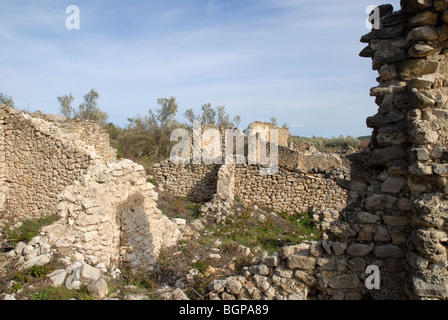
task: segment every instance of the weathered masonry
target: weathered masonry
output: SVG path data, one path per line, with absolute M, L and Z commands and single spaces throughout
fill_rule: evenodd
M 51 251 L 45 253 L 28 255 L 28 259 L 48 261 L 53 254 L 60 253 L 69 258 L 83 256 L 94 265 L 100 263 L 109 269 L 124 264 L 132 268 L 153 269 L 157 264 L 158 254 L 161 248 L 176 243 L 181 234 L 175 223 L 172 222 L 156 208 L 157 195 L 152 184 L 146 181 L 146 174 L 143 167 L 129 160 L 116 161 L 116 151 L 110 147 L 108 135 L 98 124 L 86 121 L 69 120 L 57 115 L 30 114 L 1 106 L 0 111 L 0 223 L 29 219 L 57 214 L 59 220 L 43 229 L 42 241 L 51 247 Z
M 290 134 L 286 129 L 279 133 L 283 145 L 278 145 L 278 169 L 275 174 L 266 176 L 260 174 L 261 165 L 247 165 L 247 138 L 246 142 L 246 164 L 227 165 L 229 164 L 212 164 L 208 165 L 192 164 L 176 164 L 169 160 L 165 160 L 151 168 L 155 181 L 161 186 L 176 196 L 187 197 L 199 202 L 210 201 L 214 195 L 222 193 L 219 187 L 219 177 L 221 170 L 232 177 L 226 180 L 236 197 L 243 202 L 260 205 L 274 211 L 279 211 L 301 213 L 319 207 L 341 209 L 346 206 L 347 191 L 342 182 L 350 177 L 349 168 L 343 165 L 343 161 L 339 155 L 326 153 L 312 152 L 305 150 L 297 151 L 286 146 Z M 255 122 L 249 126 L 255 133 L 259 130 L 277 129 L 270 124 Z M 222 144 L 225 150 L 224 129 L 221 128 Z M 270 148 L 269 141 L 266 141 L 266 149 L 268 154 Z M 314 173 L 309 173 L 311 168 Z
M 314 298 L 321 299 L 448 299 L 448 264 L 447 260 L 448 238 L 448 79 L 447 67 L 448 47 L 448 0 L 401 0 L 401 10 L 394 12 L 391 5 L 379 6 L 381 15 L 380 28 L 362 36 L 361 42 L 368 44 L 360 55 L 372 58 L 374 70 L 379 72 L 378 85 L 370 91 L 379 107 L 377 114 L 367 119 L 367 126 L 373 129 L 372 141 L 367 151 L 351 155 L 351 179 L 344 184 L 350 188 L 347 204 L 342 210 L 326 209 L 316 212 L 315 217 L 321 232 L 322 240 L 284 248 L 278 253 L 263 258 L 244 270 L 242 276 L 216 281 L 210 285 L 213 299 L 244 298 L 273 299 L 277 298 L 298 299 Z M 368 289 L 365 282 L 367 266 L 376 266 L 380 270 L 381 280 L 380 289 Z

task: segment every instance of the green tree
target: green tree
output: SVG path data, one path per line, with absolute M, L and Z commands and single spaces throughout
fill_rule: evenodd
M 107 121 L 108 117 L 107 113 L 103 112 L 97 105 L 97 102 L 99 98 L 98 92 L 94 88 L 84 96 L 84 101 L 78 108 L 75 113 L 75 115 L 83 119 L 95 121 L 101 124 L 105 125 Z
M 205 103 L 207 104 L 202 105 L 201 110 L 202 108 L 202 115 L 201 119 L 202 123 L 207 124 L 214 125 L 216 121 L 216 116 L 217 112 L 213 109 L 210 103 Z
M 215 109 L 217 109 L 217 125 L 220 126 L 229 127 L 232 125 L 230 120 L 230 116 L 226 113 L 225 108 L 225 106 L 219 106 Z
M 201 106 L 202 113 L 198 115 L 195 114 L 192 108 L 188 109 L 184 114 L 184 116 L 188 121 L 187 126 L 192 128 L 194 121 L 199 121 L 205 124 L 208 124 L 221 126 L 234 128 L 239 126 L 241 119 L 239 115 L 235 116 L 231 122 L 230 115 L 228 115 L 225 109 L 225 106 L 218 106 L 214 109 L 210 103 L 207 103 Z
M 74 111 L 72 106 L 70 105 L 73 103 L 74 99 L 73 95 L 71 93 L 68 95 L 61 95 L 57 97 L 58 100 L 60 104 L 60 110 L 61 114 L 70 119 L 72 118 L 73 114 Z
M 160 108 L 154 111 L 150 109 L 150 115 L 154 124 L 158 126 L 162 130 L 166 128 L 171 126 L 177 113 L 178 109 L 178 105 L 174 96 L 169 98 L 159 98 L 157 101 Z
M 143 116 L 139 115 L 127 119 L 129 123 L 120 136 L 119 141 L 123 156 L 140 162 L 149 163 L 162 160 L 168 157 L 173 144 L 170 140 L 171 132 L 175 129 L 181 127 L 181 124 L 176 121 L 175 117 L 178 111 L 178 105 L 174 96 L 169 98 L 161 98 L 157 100 L 159 108 L 154 109 L 150 109 L 148 115 Z
M 157 100 L 158 104 L 160 108 L 154 110 L 150 110 L 150 123 L 149 121 L 150 128 L 155 138 L 159 142 L 155 144 L 158 146 L 157 151 L 157 157 L 160 159 L 168 157 L 172 144 L 170 140 L 171 132 L 176 128 L 180 126 L 175 119 L 177 113 L 179 108 L 174 96 L 169 98 L 161 98 Z
M 188 120 L 188 124 L 191 128 L 193 125 L 195 120 L 196 121 L 200 121 L 200 117 L 195 115 L 195 114 L 192 108 L 189 109 L 188 108 L 184 114 L 184 117 Z
M 6 107 L 15 108 L 15 104 L 11 96 L 9 96 L 1 92 L 0 93 L 0 104 L 4 104 Z

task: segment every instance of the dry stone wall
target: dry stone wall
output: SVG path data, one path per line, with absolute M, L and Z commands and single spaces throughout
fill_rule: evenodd
M 347 191 L 338 185 L 337 181 L 339 176 L 344 177 L 343 173 L 338 174 L 335 172 L 328 173 L 312 174 L 290 171 L 280 168 L 275 175 L 267 176 L 260 175 L 260 166 L 255 166 L 237 165 L 235 169 L 235 184 L 234 188 L 236 196 L 242 201 L 248 203 L 256 204 L 271 210 L 279 212 L 298 213 L 311 212 L 317 208 L 325 207 L 327 208 L 342 209 L 346 206 Z
M 146 173 L 143 167 L 129 160 L 116 161 L 116 151 L 109 146 L 109 137 L 99 125 L 91 122 L 78 120 L 68 121 L 63 117 L 55 115 L 31 114 L 2 106 L 0 114 L 0 209 L 2 222 L 21 221 L 42 216 L 57 214 L 59 220 L 42 230 L 39 240 L 44 244 L 45 250 L 28 245 L 29 250 L 18 255 L 17 265 L 29 267 L 37 263 L 45 263 L 58 256 L 67 261 L 87 261 L 93 265 L 98 265 L 109 270 L 118 266 L 127 266 L 134 270 L 152 270 L 157 268 L 157 257 L 162 247 L 174 244 L 182 235 L 176 224 L 171 221 L 156 208 L 157 194 L 154 190 L 154 186 L 146 180 Z
M 211 200 L 216 193 L 222 193 L 223 184 L 219 188 L 219 171 L 233 165 L 232 179 L 226 179 L 226 182 L 233 184 L 227 188 L 233 189 L 232 193 L 245 202 L 261 205 L 269 209 L 294 213 L 307 211 L 311 208 L 326 206 L 339 209 L 345 206 L 346 191 L 338 185 L 338 180 L 349 178 L 349 168 L 343 165 L 340 155 L 314 152 L 307 150 L 299 151 L 278 145 L 278 162 L 279 170 L 272 176 L 260 175 L 260 166 L 247 164 L 247 138 L 245 148 L 245 160 L 246 164 L 232 165 L 225 164 L 225 135 L 221 127 L 223 164 L 210 164 L 212 165 L 175 163 L 169 159 L 153 166 L 150 170 L 155 181 L 160 186 L 176 196 L 189 198 L 198 202 L 205 202 Z M 266 151 L 268 158 L 270 155 L 270 144 L 266 142 Z M 202 131 L 208 128 L 203 125 Z M 194 148 L 191 136 L 191 147 Z M 193 154 L 191 150 L 191 158 Z
M 277 212 L 301 213 L 317 208 L 325 207 L 337 209 L 345 208 L 348 191 L 337 183 L 350 175 L 342 169 L 313 174 L 301 171 L 291 171 L 280 167 L 275 175 L 266 176 L 260 174 L 261 166 L 253 165 L 234 165 L 232 171 L 226 174 L 225 182 L 230 185 L 220 183 L 220 172 L 229 167 L 229 165 L 209 165 L 211 166 L 174 164 L 167 160 L 152 167 L 152 173 L 156 182 L 163 188 L 176 196 L 189 198 L 195 201 L 202 202 L 210 201 L 215 194 L 232 194 L 239 200 L 246 203 L 256 204 Z
M 76 136 L 64 133 L 56 124 L 39 117 L 34 117 L 26 113 L 11 109 L 2 107 L 0 113 L 1 140 L 3 145 L 0 155 L 3 182 L 2 186 L 5 190 L 6 198 L 0 210 L 4 218 L 20 219 L 38 217 L 52 211 L 56 203 L 56 196 L 68 185 L 72 183 L 85 173 L 88 167 L 102 160 L 100 156 L 96 153 L 94 147 L 87 145 Z
M 59 220 L 51 226 L 44 228 L 46 243 L 52 246 L 69 258 L 75 257 L 80 254 L 85 257 L 94 256 L 109 269 L 115 266 L 124 265 L 133 270 L 153 270 L 157 265 L 157 257 L 162 247 L 173 245 L 180 238 L 181 234 L 175 223 L 171 222 L 160 210 L 156 208 L 157 195 L 152 184 L 147 182 L 144 167 L 128 160 L 106 164 L 99 164 L 90 168 L 88 172 L 72 185 L 67 187 L 58 197 L 57 211 Z
M 211 165 L 207 166 L 199 165 L 190 165 L 182 164 L 176 165 L 169 160 L 165 160 L 158 164 L 154 165 L 151 171 L 157 184 L 175 196 L 189 198 L 195 201 L 204 202 L 211 200 L 217 189 L 218 172 L 220 167 L 219 165 Z
M 407 258 L 408 265 L 406 282 L 408 286 L 408 296 L 418 299 L 448 299 L 447 245 L 448 236 L 445 222 L 447 198 L 447 180 L 445 174 L 448 127 L 447 108 L 447 88 L 448 2 L 439 0 L 430 1 L 402 0 L 402 11 L 391 12 L 390 6 L 382 6 L 389 13 L 381 19 L 381 30 L 376 30 L 362 37 L 361 41 L 369 44 L 363 52 L 373 59 L 373 69 L 379 72 L 379 85 L 371 90 L 371 95 L 375 96 L 379 109 L 376 115 L 367 119 L 368 126 L 374 129 L 372 151 L 366 159 L 372 166 L 383 167 L 387 176 L 379 190 L 366 201 L 366 207 L 372 211 L 381 211 L 383 218 L 388 217 L 385 221 L 404 229 L 400 237 L 405 245 L 402 251 Z M 378 199 L 382 199 L 382 205 L 375 205 Z
M 401 0 L 401 10 L 394 12 L 391 5 L 380 6 L 381 18 L 380 28 L 363 36 L 360 41 L 369 45 L 359 55 L 373 58 L 372 68 L 379 72 L 378 86 L 370 90 L 379 107 L 377 114 L 367 119 L 367 126 L 373 129 L 372 141 L 367 151 L 350 155 L 351 164 L 350 179 L 338 183 L 348 190 L 347 206 L 342 210 L 328 209 L 317 211 L 314 216 L 322 240 L 284 248 L 274 256 L 262 257 L 244 271 L 241 277 L 225 279 L 211 285 L 213 299 L 236 299 L 256 296 L 267 299 L 439 299 L 448 300 L 448 286 L 447 251 L 448 247 L 447 210 L 447 140 L 448 130 L 446 112 L 447 106 L 448 0 Z M 368 270 L 376 269 L 380 271 L 379 289 L 367 287 Z M 282 292 L 280 283 L 291 285 L 297 289 Z

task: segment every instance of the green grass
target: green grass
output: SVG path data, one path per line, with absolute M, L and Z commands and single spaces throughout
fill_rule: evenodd
M 71 299 L 82 300 L 95 300 L 88 292 L 87 288 L 82 288 L 78 290 L 69 290 L 64 286 L 56 288 L 54 287 L 46 287 L 39 291 L 35 293 L 31 296 L 30 300 L 43 300 L 56 301 L 60 300 L 63 301 Z
M 200 241 L 203 245 L 208 244 L 213 240 L 207 240 L 208 237 L 213 239 L 217 237 L 226 245 L 235 245 L 240 244 L 250 248 L 259 247 L 264 251 L 268 251 L 269 254 L 277 251 L 286 245 L 301 243 L 304 240 L 318 240 L 318 234 L 313 222 L 312 217 L 307 213 L 292 215 L 285 213 L 280 213 L 275 217 L 268 216 L 262 223 L 257 218 L 257 216 L 243 209 L 241 216 L 228 218 L 226 224 L 208 228 L 209 231 L 213 231 L 211 236 L 202 237 Z
M 28 219 L 24 221 L 20 227 L 12 231 L 8 235 L 8 240 L 14 245 L 21 241 L 25 242 L 29 242 L 33 238 L 37 236 L 40 230 L 44 226 L 49 225 L 58 220 L 56 215 L 50 215 L 48 216 L 42 216 L 36 219 Z
M 13 277 L 13 279 L 19 282 L 23 283 L 27 283 L 31 282 L 33 278 L 36 279 L 40 279 L 51 273 L 53 271 L 51 267 L 49 265 L 46 265 L 42 266 L 34 266 L 26 270 L 20 270 L 15 273 Z

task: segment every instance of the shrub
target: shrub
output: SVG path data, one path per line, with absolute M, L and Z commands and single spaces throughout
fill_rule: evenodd
M 57 220 L 57 215 L 51 215 L 49 216 L 43 216 L 37 219 L 30 219 L 23 221 L 22 225 L 8 234 L 9 242 L 10 240 L 14 246 L 20 241 L 27 242 L 31 241 L 31 239 L 38 235 L 40 229 L 44 226 L 51 224 Z

